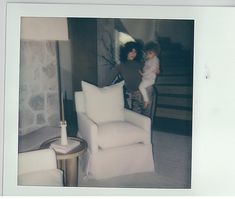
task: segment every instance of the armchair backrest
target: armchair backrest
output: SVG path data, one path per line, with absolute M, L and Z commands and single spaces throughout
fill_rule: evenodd
M 18 158 L 18 174 L 31 173 L 29 172 L 44 170 L 52 169 L 56 169 L 57 168 L 56 155 L 53 149 L 42 149 L 40 150 L 31 151 L 27 152 L 19 153 Z
M 85 113 L 85 104 L 84 95 L 82 91 L 76 91 L 75 94 L 75 102 L 76 112 L 80 112 Z

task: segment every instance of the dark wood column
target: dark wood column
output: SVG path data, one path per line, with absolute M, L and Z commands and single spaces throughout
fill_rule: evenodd
M 72 61 L 73 67 L 72 66 L 73 91 L 77 91 L 81 90 L 81 80 L 84 80 L 96 85 L 97 83 L 97 19 L 88 18 L 68 18 L 69 29 L 69 33 L 71 42 Z

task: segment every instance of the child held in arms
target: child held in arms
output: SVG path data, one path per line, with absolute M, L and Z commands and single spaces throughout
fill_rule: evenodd
M 143 68 L 142 71 L 139 71 L 142 76 L 142 80 L 139 86 L 139 89 L 143 97 L 144 103 L 144 108 L 148 108 L 147 107 L 149 104 L 149 97 L 147 92 L 147 88 L 153 85 L 154 85 L 157 75 L 160 74 L 160 65 L 158 56 L 160 49 L 159 45 L 157 43 L 153 42 L 150 42 L 145 45 L 145 50 L 146 60 Z

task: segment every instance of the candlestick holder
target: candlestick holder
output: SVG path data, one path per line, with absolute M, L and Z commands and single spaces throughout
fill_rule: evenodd
M 61 145 L 67 145 L 68 144 L 67 131 L 67 122 L 66 121 L 62 121 L 60 122 L 61 130 Z

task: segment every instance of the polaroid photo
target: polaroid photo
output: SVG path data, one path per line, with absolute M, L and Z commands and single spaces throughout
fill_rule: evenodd
M 231 7 L 212 7 L 96 4 L 66 4 L 8 3 L 6 13 L 6 49 L 4 135 L 3 195 L 201 195 L 229 195 L 234 194 L 233 183 L 235 161 L 230 157 L 234 148 L 233 122 L 234 98 L 231 91 L 234 75 L 234 56 L 235 10 Z

